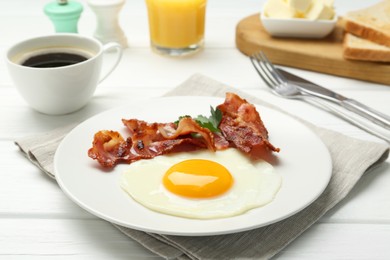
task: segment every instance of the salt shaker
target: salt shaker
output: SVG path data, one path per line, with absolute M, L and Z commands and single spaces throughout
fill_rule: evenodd
M 92 10 L 95 14 L 97 19 L 97 27 L 93 36 L 103 43 L 116 42 L 120 44 L 123 48 L 127 48 L 127 40 L 125 35 L 119 24 L 118 15 L 124 4 L 126 0 L 88 0 L 88 4 Z
M 79 2 L 67 0 L 59 0 L 48 3 L 44 7 L 44 12 L 50 19 L 54 23 L 55 31 L 58 32 L 77 33 L 78 31 L 77 27 L 80 16 L 83 10 L 83 6 Z

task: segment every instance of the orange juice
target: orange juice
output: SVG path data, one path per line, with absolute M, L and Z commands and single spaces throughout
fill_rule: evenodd
M 179 49 L 196 48 L 202 46 L 204 35 L 206 0 L 146 0 L 149 16 L 149 24 L 151 41 L 153 45 L 158 48 Z

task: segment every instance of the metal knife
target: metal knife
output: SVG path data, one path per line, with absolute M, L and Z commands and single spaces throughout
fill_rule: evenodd
M 318 85 L 314 83 L 295 75 L 288 72 L 282 69 L 278 68 L 278 71 L 289 81 L 295 85 L 301 90 L 307 94 L 330 101 L 339 105 L 346 109 L 355 113 L 386 129 L 390 130 L 390 116 L 375 110 L 353 99 L 348 98 L 333 91 Z

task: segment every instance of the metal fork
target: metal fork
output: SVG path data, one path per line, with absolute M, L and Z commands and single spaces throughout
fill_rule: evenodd
M 277 95 L 286 98 L 303 98 L 305 95 L 305 93 L 300 91 L 298 87 L 292 84 L 288 84 L 284 76 L 277 72 L 276 68 L 274 66 L 268 59 L 263 52 L 259 52 L 250 56 L 250 60 L 260 76 L 267 85 L 267 86 L 271 88 L 272 92 Z
M 302 99 L 311 103 L 319 106 L 338 116 L 348 122 L 390 143 L 390 135 L 386 135 L 379 129 L 374 130 L 374 127 L 370 127 L 365 123 L 357 118 L 347 114 L 341 110 L 334 107 L 321 100 L 322 99 L 336 103 L 338 98 L 342 97 L 335 96 L 331 97 L 322 94 L 318 92 L 317 93 L 313 93 L 302 88 L 292 82 L 287 80 L 268 59 L 262 51 L 251 56 L 250 59 L 257 72 L 266 84 L 272 91 L 276 95 L 286 98 Z

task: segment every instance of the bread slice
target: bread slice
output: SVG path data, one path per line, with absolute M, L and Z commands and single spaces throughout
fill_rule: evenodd
M 344 58 L 349 59 L 356 60 L 371 61 L 386 62 L 390 62 L 390 47 L 378 44 L 362 38 L 360 38 L 348 33 L 346 33 L 344 37 L 343 52 Z
M 344 30 L 355 35 L 383 45 L 390 46 L 390 0 L 384 0 L 376 4 L 367 8 L 347 13 L 345 17 L 344 17 L 346 21 Z

